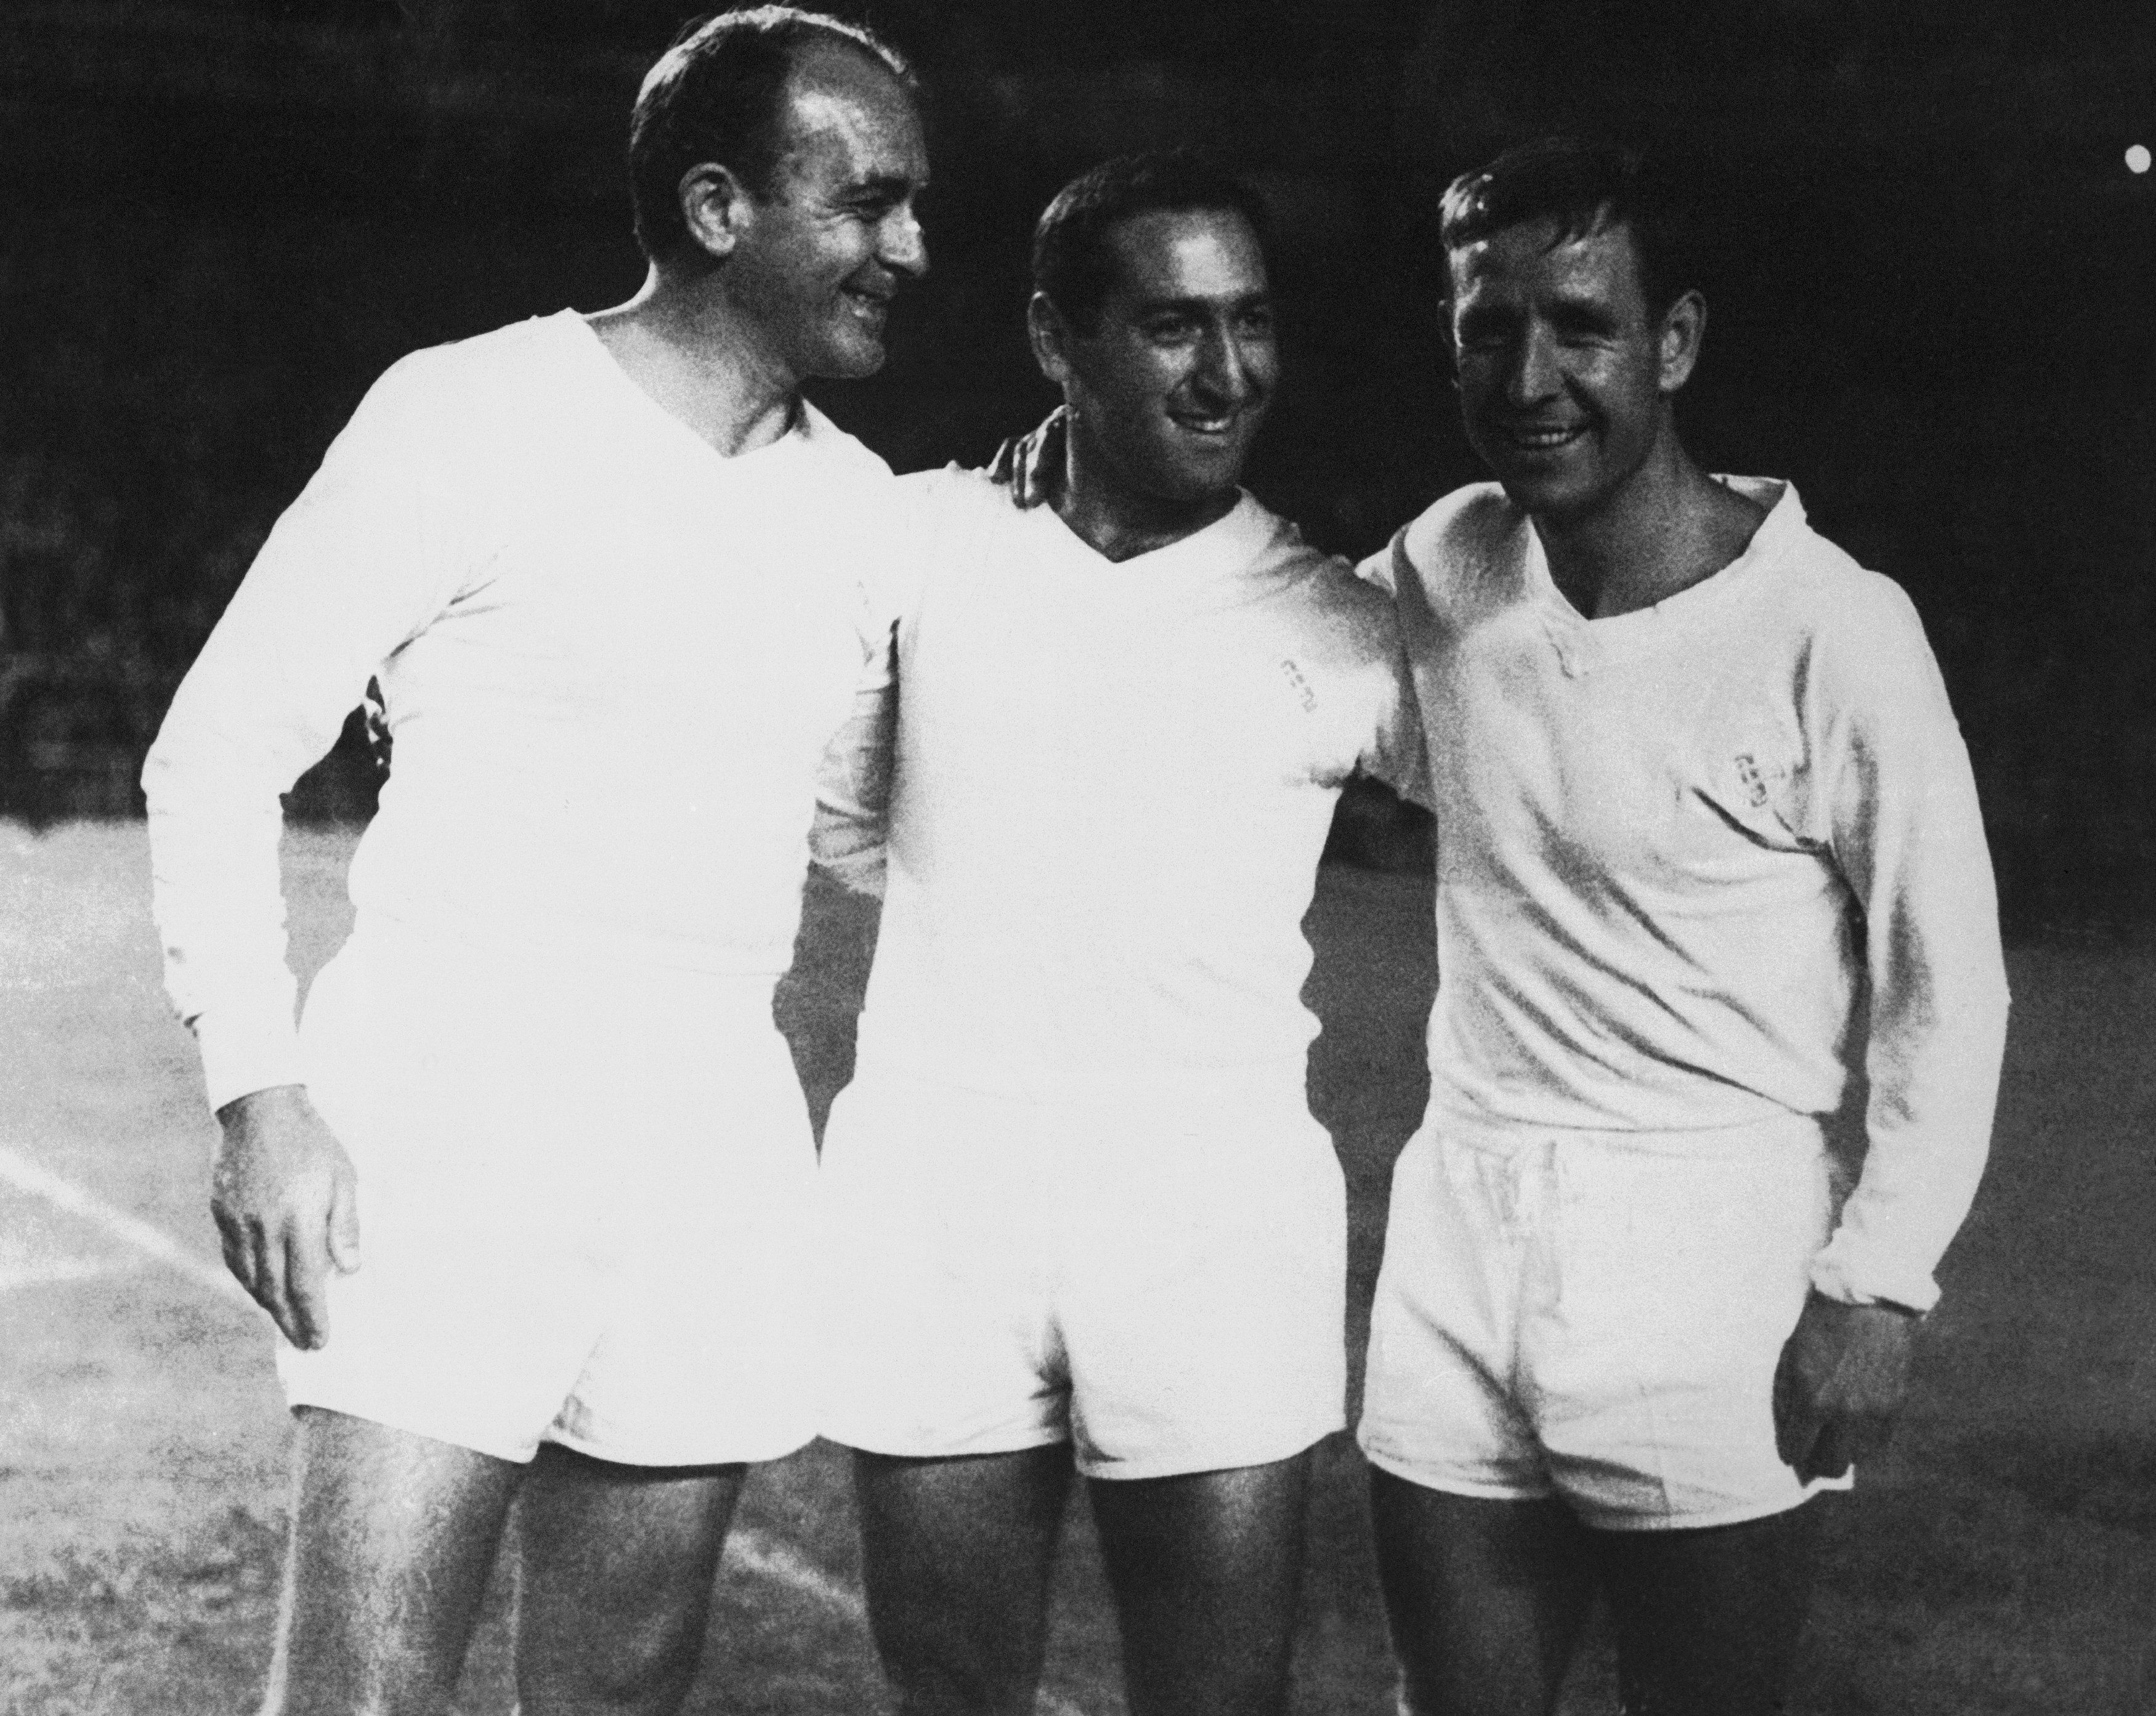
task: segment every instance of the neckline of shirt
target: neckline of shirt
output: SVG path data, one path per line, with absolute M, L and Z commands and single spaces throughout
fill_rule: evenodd
M 1588 660 L 1609 660 L 1656 647 L 1702 622 L 1753 586 L 1759 574 L 1781 557 L 1804 527 L 1805 514 L 1793 484 L 1783 480 L 1717 474 L 1714 480 L 1768 509 L 1742 554 L 1709 576 L 1645 608 L 1596 619 L 1583 615 L 1558 588 L 1548 568 L 1546 552 L 1531 520 L 1522 514 L 1517 526 L 1523 536 L 1524 576 L 1569 674 L 1582 670 Z
M 1125 595 L 1130 584 L 1165 593 L 1240 573 L 1261 557 L 1274 537 L 1275 519 L 1248 491 L 1239 490 L 1236 503 L 1219 519 L 1186 537 L 1124 561 L 1111 561 L 1072 529 L 1051 505 L 1034 510 L 1048 521 L 1039 527 L 1058 534 L 1068 551 L 1085 562 L 1083 571 L 1075 574 L 1095 584 L 1115 586 Z
M 778 437 L 759 447 L 734 455 L 721 453 L 639 386 L 619 362 L 583 312 L 569 308 L 534 320 L 542 327 L 552 325 L 578 349 L 605 392 L 626 417 L 669 439 L 683 451 L 711 463 L 721 471 L 742 475 L 788 464 L 804 453 L 820 452 L 843 433 L 804 396 L 798 395 L 794 421 Z

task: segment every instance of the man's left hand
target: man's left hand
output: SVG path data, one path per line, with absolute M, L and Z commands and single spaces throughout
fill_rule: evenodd
M 1884 1452 L 1905 1396 L 1918 1317 L 1897 1306 L 1845 1304 L 1813 1292 L 1781 1354 L 1774 1380 L 1773 1403 L 1778 1452 L 1803 1481 L 1837 1477 Z

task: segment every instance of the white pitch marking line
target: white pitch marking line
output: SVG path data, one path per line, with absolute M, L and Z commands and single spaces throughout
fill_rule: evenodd
M 219 1297 L 253 1307 L 252 1301 L 227 1272 L 195 1256 L 158 1229 L 118 1209 L 9 1148 L 0 1144 L 0 1179 L 86 1220 Z M 865 1622 L 865 1605 L 860 1594 L 827 1575 L 789 1547 L 750 1528 L 730 1535 L 729 1547 L 746 1569 L 810 1596 L 854 1620 Z M 1088 1716 L 1082 1708 L 1052 1692 L 1043 1690 L 1035 1706 L 1040 1716 Z M 47 1271 L 23 1272 L 34 1279 L 76 1279 L 107 1271 L 96 1266 L 60 1266 Z M 24 1278 L 0 1277 L 0 1290 Z
M 742 1528 L 729 1534 L 726 1544 L 726 1559 L 737 1559 L 747 1570 L 808 1596 L 854 1620 L 866 1622 L 865 1602 L 859 1592 L 828 1575 L 789 1546 L 752 1528 Z
M 865 1603 L 860 1593 L 822 1570 L 787 1544 L 752 1528 L 742 1528 L 730 1534 L 727 1542 L 727 1557 L 737 1559 L 744 1569 L 808 1596 L 864 1625 L 866 1621 Z M 1045 1688 L 1038 1694 L 1035 1716 L 1088 1716 L 1083 1708 Z
M 0 1145 L 0 1179 L 45 1200 L 64 1210 L 93 1222 L 110 1235 L 218 1297 L 253 1308 L 253 1301 L 221 1266 L 209 1263 L 169 1237 L 162 1230 L 110 1205 L 4 1145 Z

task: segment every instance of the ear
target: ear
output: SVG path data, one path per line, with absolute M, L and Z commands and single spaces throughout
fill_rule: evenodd
M 716 162 L 705 162 L 692 167 L 682 177 L 677 193 L 684 225 L 693 244 L 714 260 L 722 260 L 732 254 L 743 226 L 752 218 L 755 199 L 733 170 Z
M 1663 395 L 1675 394 L 1686 383 L 1697 360 L 1702 344 L 1707 315 L 1706 302 L 1697 290 L 1688 290 L 1671 306 L 1662 320 L 1659 338 L 1657 386 Z
M 1067 321 L 1045 294 L 1035 291 L 1027 306 L 1029 337 L 1036 362 L 1043 375 L 1059 388 L 1063 388 L 1072 372 L 1069 349 L 1075 335 Z

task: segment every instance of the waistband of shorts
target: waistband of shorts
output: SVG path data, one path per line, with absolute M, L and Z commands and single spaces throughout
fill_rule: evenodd
M 1309 1116 L 1305 1061 L 1168 1070 L 1150 1069 L 1058 1078 L 1001 1079 L 978 1066 L 920 1061 L 864 1045 L 858 1051 L 855 1078 L 866 1083 L 887 1081 L 945 1091 L 1014 1106 L 1118 1112 L 1137 1108 L 1153 1115 L 1185 1108 L 1210 1117 L 1223 1112 Z
M 1592 1149 L 1658 1159 L 1707 1160 L 1737 1159 L 1780 1148 L 1819 1153 L 1827 1148 L 1828 1130 L 1823 1116 L 1784 1112 L 1748 1122 L 1721 1126 L 1664 1130 L 1566 1128 L 1461 1114 L 1455 1110 L 1433 1108 L 1425 1117 L 1423 1129 L 1438 1142 L 1491 1154 L 1513 1156 L 1542 1149 Z

